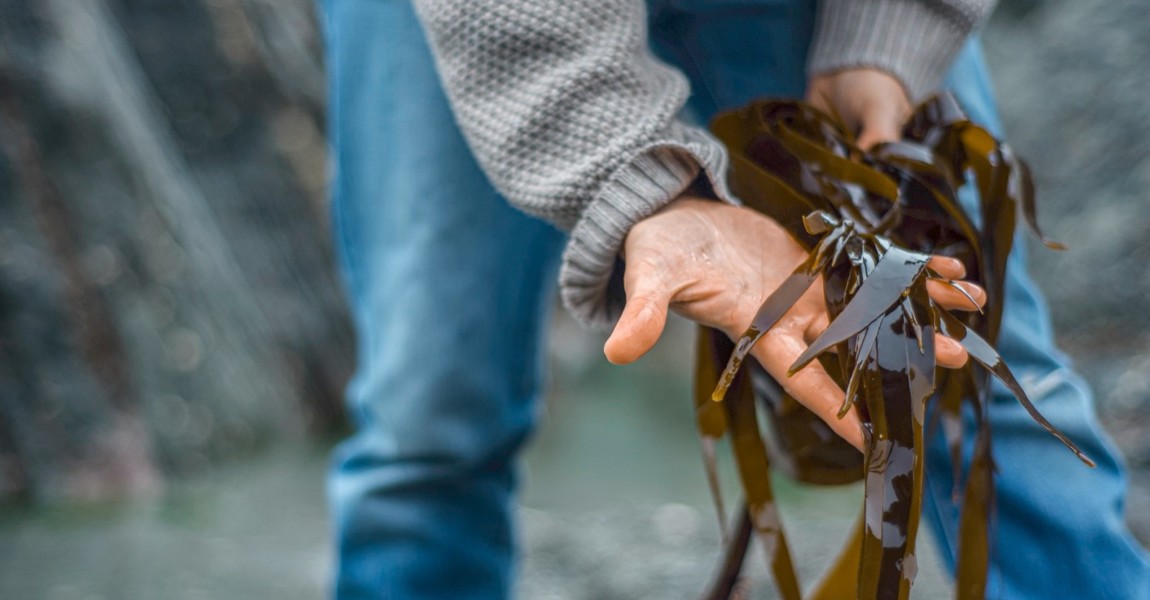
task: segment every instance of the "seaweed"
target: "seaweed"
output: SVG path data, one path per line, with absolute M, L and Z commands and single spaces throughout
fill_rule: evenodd
M 720 599 L 733 595 L 751 537 L 758 537 L 781 599 L 803 599 L 770 481 L 771 463 L 800 482 L 827 485 L 864 480 L 863 514 L 839 557 L 806 597 L 816 599 L 907 599 L 916 574 L 915 547 L 923 490 L 925 437 L 945 435 L 955 473 L 955 499 L 962 498 L 956 590 L 958 600 L 982 599 L 985 595 L 994 501 L 992 444 L 987 413 L 990 376 L 1000 380 L 1036 421 L 1092 467 L 1094 463 L 1038 412 L 993 346 L 1001 326 L 1007 262 L 1019 217 L 1048 248 L 1063 249 L 1045 238 L 1037 226 L 1034 190 L 1027 166 L 1004 144 L 967 119 L 953 96 L 939 95 L 918 106 L 903 130 L 903 140 L 862 151 L 842 123 L 802 102 L 763 100 L 717 116 L 711 127 L 732 156 L 731 186 L 746 206 L 778 220 L 809 252 L 808 257 L 763 304 L 745 333 L 734 342 L 721 332 L 700 326 L 696 355 L 695 409 L 710 485 L 726 547 L 703 598 Z M 791 375 L 817 359 L 845 392 L 840 418 L 854 406 L 862 422 L 865 448 L 861 455 L 785 392 L 748 353 L 820 276 L 830 323 L 791 367 Z M 929 267 L 933 255 L 956 257 L 987 295 L 984 311 L 955 316 L 934 302 L 926 288 L 931 280 L 967 293 Z M 734 525 L 728 527 L 715 466 L 715 442 L 729 435 L 744 496 Z M 961 343 L 972 359 L 961 369 L 939 369 L 935 359 L 935 332 Z M 977 429 L 963 480 L 963 410 L 972 411 Z M 961 204 L 956 191 L 968 183 L 979 191 L 979 203 L 972 215 Z M 759 414 L 766 415 L 767 435 L 761 428 Z

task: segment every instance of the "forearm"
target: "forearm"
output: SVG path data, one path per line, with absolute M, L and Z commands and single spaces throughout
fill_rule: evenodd
M 858 67 L 868 67 L 886 71 L 900 80 L 913 101 L 919 101 L 934 91 L 968 36 L 991 12 L 997 0 L 820 0 L 819 20 L 808 66 L 809 74 L 816 75 Z

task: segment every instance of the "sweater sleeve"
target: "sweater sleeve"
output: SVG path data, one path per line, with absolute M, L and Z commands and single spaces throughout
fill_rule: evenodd
M 703 174 L 719 199 L 732 201 L 725 184 L 726 156 L 723 146 L 705 131 L 675 120 L 688 95 L 688 83 L 681 73 L 657 60 L 647 48 L 645 5 L 641 0 L 415 0 L 455 117 L 470 147 L 492 184 L 516 207 L 570 232 L 559 275 L 561 296 L 567 308 L 584 323 L 608 327 L 619 315 L 624 299 L 617 285 L 610 285 L 623 239 L 632 225 L 666 205 Z
M 564 305 L 582 322 L 602 326 L 611 325 L 625 302 L 615 277 L 618 251 L 630 226 L 666 205 L 702 174 L 719 200 L 733 201 L 725 182 L 727 158 L 722 145 L 704 130 L 681 123 L 676 118 L 688 95 L 685 76 L 654 58 L 647 46 L 645 7 L 643 0 L 414 0 L 457 121 L 476 158 L 495 187 L 515 206 L 571 232 L 558 277 Z M 916 98 L 930 89 L 992 0 L 823 0 L 819 32 L 811 66 L 814 73 L 865 65 L 886 69 L 900 78 Z
M 873 67 L 890 73 L 901 81 L 914 102 L 922 100 L 935 90 L 969 34 L 987 17 L 997 0 L 820 0 L 817 29 L 808 65 L 808 72 L 814 75 L 855 67 Z

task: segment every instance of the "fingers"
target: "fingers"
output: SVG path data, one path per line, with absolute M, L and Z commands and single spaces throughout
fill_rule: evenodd
M 939 366 L 954 369 L 964 366 L 969 358 L 968 353 L 963 346 L 954 340 L 939 333 L 934 333 L 936 361 Z M 814 319 L 811 324 L 803 333 L 804 343 L 808 345 L 818 338 L 827 326 L 827 318 L 824 313 L 818 318 Z
M 968 353 L 963 346 L 954 340 L 939 333 L 934 333 L 936 361 L 939 366 L 954 369 L 964 366 L 969 358 Z M 804 343 L 808 345 L 818 338 L 827 326 L 827 318 L 825 313 L 812 320 L 811 325 L 806 328 L 803 333 Z M 969 300 L 965 300 L 969 305 Z
M 972 283 L 963 281 L 953 282 L 946 282 L 934 280 L 928 280 L 926 284 L 927 290 L 931 298 L 942 307 L 948 310 L 976 311 L 986 304 L 986 293 L 982 288 Z
M 833 431 L 861 451 L 865 444 L 860 421 L 853 406 L 843 418 L 838 418 L 838 412 L 844 400 L 844 392 L 816 360 L 793 375 L 787 376 L 788 369 L 807 347 L 802 335 L 782 329 L 769 332 L 752 350 L 752 354 L 760 363 L 783 387 L 785 391 L 827 423 Z M 957 342 L 940 334 L 935 334 L 936 364 L 948 368 L 960 368 L 969 360 L 968 352 Z
M 965 365 L 969 358 L 968 353 L 962 345 L 956 341 L 939 333 L 935 333 L 934 337 L 935 343 L 935 358 L 937 365 L 947 368 L 954 369 L 960 368 Z
M 950 257 L 936 255 L 931 257 L 927 263 L 928 267 L 944 277 L 953 280 L 960 280 L 966 278 L 966 268 L 960 260 Z
M 963 310 L 967 311 L 978 310 L 986 304 L 986 293 L 981 287 L 971 282 L 961 281 L 966 275 L 966 271 L 961 261 L 953 258 L 940 256 L 934 256 L 928 261 L 927 266 L 943 277 L 952 281 L 948 282 L 933 280 L 928 280 L 927 285 L 928 292 L 933 300 L 947 310 Z M 961 289 L 955 289 L 955 285 Z
M 844 399 L 844 392 L 816 361 L 791 376 L 787 376 L 787 370 L 807 347 L 799 331 L 791 332 L 784 329 L 775 329 L 768 333 L 752 350 L 752 354 L 760 363 L 783 387 L 785 391 L 827 423 L 831 429 L 861 451 L 864 443 L 862 427 L 854 407 L 840 420 L 837 415 Z
M 908 107 L 899 102 L 889 101 L 875 101 L 867 104 L 861 118 L 859 135 L 857 139 L 858 146 L 864 150 L 869 150 L 874 146 L 880 143 L 898 141 L 901 137 L 902 126 L 908 115 Z
M 672 292 L 662 283 L 655 270 L 644 262 L 635 262 L 625 270 L 625 286 L 627 297 L 624 310 L 604 347 L 604 352 L 608 360 L 615 364 L 628 364 L 638 359 L 651 349 L 659 339 L 665 326 Z
M 977 310 L 986 303 L 986 292 L 976 285 L 961 281 L 949 283 L 940 281 L 928 280 L 927 289 L 933 300 L 946 310 Z M 936 333 L 934 338 L 937 365 L 947 368 L 959 368 L 965 365 L 969 357 L 967 351 L 957 342 L 952 339 Z M 945 277 L 958 278 L 965 276 L 965 270 L 959 260 L 945 257 L 933 257 L 928 264 L 934 270 Z M 802 338 L 805 344 L 813 343 L 829 325 L 828 315 L 821 311 L 818 315 L 812 318 L 803 331 Z M 961 287 L 965 293 L 954 288 L 955 285 Z
M 901 122 L 895 117 L 883 111 L 865 119 L 856 144 L 863 150 L 869 150 L 879 143 L 898 141 L 901 137 Z
M 960 280 L 966 276 L 966 270 L 961 261 L 950 257 L 934 256 L 928 261 L 928 266 L 938 274 L 952 281 L 948 282 L 928 280 L 926 285 L 929 294 L 934 301 L 946 310 L 978 310 L 985 305 L 987 297 L 985 291 L 980 287 L 970 282 L 953 280 Z M 968 353 L 957 341 L 937 333 L 935 337 L 936 362 L 940 366 L 953 369 L 963 367 L 969 358 Z M 958 290 L 954 286 L 962 287 L 962 291 Z
M 883 70 L 866 67 L 858 67 L 813 76 L 808 83 L 807 99 L 815 106 L 837 116 L 851 129 L 859 132 L 857 143 L 862 149 L 869 149 L 878 143 L 897 141 L 901 136 L 901 128 L 911 111 L 910 99 L 900 80 Z

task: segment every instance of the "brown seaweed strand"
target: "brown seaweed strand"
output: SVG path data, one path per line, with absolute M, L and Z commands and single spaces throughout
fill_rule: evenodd
M 967 123 L 958 133 L 967 158 L 967 164 L 974 172 L 980 198 L 983 230 L 978 241 L 982 248 L 982 255 L 987 262 L 988 269 L 981 273 L 981 282 L 986 292 L 988 305 L 1001 306 L 1005 299 L 1005 281 L 1007 260 L 1012 249 L 1016 230 L 1017 207 L 1011 203 L 1007 193 L 1009 178 L 1009 168 L 1002 155 L 997 141 L 984 130 Z M 1001 323 L 1001 310 L 995 310 L 986 316 L 985 334 L 988 340 L 996 341 Z
M 947 168 L 945 164 L 931 165 L 900 158 L 884 166 L 900 173 L 905 178 L 901 187 L 903 202 L 912 201 L 918 208 L 927 203 L 919 196 L 925 194 L 947 218 L 947 225 L 956 229 L 962 238 L 972 243 L 978 240 L 979 235 L 969 217 L 957 202 L 953 190 L 949 185 L 949 178 L 936 169 Z M 911 248 L 920 251 L 934 250 L 932 248 Z M 898 233 L 882 231 L 886 235 Z
M 788 182 L 795 190 L 804 195 L 833 208 L 845 218 L 853 220 L 868 231 L 874 229 L 876 219 L 874 215 L 864 214 L 864 207 L 857 199 L 869 193 L 894 203 L 899 191 L 890 178 L 865 166 L 815 146 L 788 128 L 780 125 L 770 129 L 780 153 L 785 153 L 799 165 L 799 173 L 794 173 Z M 784 139 L 784 135 L 791 139 Z
M 805 366 L 818 355 L 859 332 L 889 308 L 899 302 L 903 293 L 921 273 L 929 257 L 925 255 L 914 253 L 892 246 L 880 259 L 869 276 L 863 281 L 859 290 L 836 319 L 830 323 L 826 329 L 800 356 L 790 368 L 788 374 L 793 374 Z
M 957 600 L 984 600 L 989 562 L 989 526 L 990 508 L 994 502 L 993 472 L 990 448 L 990 433 L 987 420 L 983 419 L 977 434 L 971 465 L 966 482 L 959 528 L 959 555 L 957 559 L 955 588 Z M 985 399 L 980 403 L 985 407 Z
M 813 256 L 795 269 L 795 270 L 764 303 L 756 315 L 751 325 L 737 341 L 725 368 L 722 372 L 711 396 L 712 401 L 718 402 L 722 401 L 746 357 L 754 346 L 765 334 L 809 288 L 818 276 L 818 270 L 812 268 Z
M 897 196 L 897 189 L 889 179 L 877 172 L 866 173 L 866 167 L 816 146 L 784 125 L 773 123 L 763 125 L 763 130 L 747 148 L 749 158 L 764 171 L 779 174 L 778 180 L 789 189 L 784 195 L 797 194 L 805 198 L 808 205 L 816 209 L 832 209 L 870 229 L 873 219 L 866 216 L 855 201 L 859 195 L 867 193 L 869 186 L 876 186 L 889 197 L 889 203 Z M 826 161 L 836 162 L 840 170 L 849 169 L 851 173 L 838 180 L 828 172 Z M 817 136 L 810 128 L 815 124 L 795 122 L 796 125 L 805 127 L 805 136 Z M 774 200 L 770 197 L 766 212 L 773 215 L 778 214 Z M 788 134 L 792 138 L 789 144 L 781 137 Z M 787 199 L 787 206 L 793 204 Z
M 723 363 L 721 358 L 732 350 L 733 344 L 722 332 L 699 325 L 696 337 L 696 362 L 694 394 L 696 417 L 707 480 L 723 540 L 723 551 L 710 581 L 702 596 L 702 600 L 726 600 L 731 597 L 741 572 L 750 540 L 751 528 L 745 502 L 739 504 L 735 514 L 739 516 L 733 531 L 729 531 L 715 457 L 715 442 L 728 431 L 727 416 L 723 406 L 710 400 L 710 394 L 717 382 L 719 370 Z
M 732 398 L 723 404 L 728 414 L 732 447 L 746 500 L 751 523 L 762 545 L 768 566 L 772 572 L 779 594 L 783 600 L 801 600 L 801 593 L 771 485 L 769 463 L 757 420 L 755 403 L 749 375 L 745 370 L 735 377 L 730 386 Z
M 962 490 L 963 445 L 965 426 L 962 415 L 962 406 L 974 389 L 974 371 L 976 363 L 970 362 L 959 370 L 947 370 L 943 372 L 939 389 L 938 411 L 935 415 L 941 425 L 951 462 L 952 480 L 951 501 L 956 504 L 961 500 Z
M 877 338 L 878 327 L 867 327 L 856 350 L 854 364 L 844 397 L 844 402 L 836 416 L 841 419 L 846 415 L 852 405 L 862 402 L 858 397 L 859 387 L 865 376 L 866 365 Z
M 861 546 L 858 579 L 859 600 L 870 600 L 878 597 L 883 555 L 883 517 L 885 502 L 885 472 L 890 446 L 886 428 L 885 407 L 882 391 L 882 382 L 877 367 L 876 350 L 868 358 L 863 381 L 865 410 L 858 411 L 864 424 L 865 444 L 864 512 L 864 533 Z M 882 327 L 880 318 L 872 327 Z
M 826 234 L 812 252 L 811 269 L 823 271 L 831 265 L 828 261 L 835 257 L 840 255 L 838 251 L 839 246 L 852 235 L 854 228 L 853 222 L 846 220 L 839 222 L 825 212 L 819 211 L 807 216 L 803 219 L 804 228 L 811 234 Z
M 696 421 L 707 482 L 715 508 L 722 536 L 727 539 L 727 518 L 716 464 L 715 449 L 716 441 L 726 433 L 729 427 L 725 410 L 710 400 L 710 394 L 717 382 L 719 369 L 722 364 L 722 356 L 728 353 L 733 346 L 729 339 L 719 331 L 699 325 L 696 331 L 696 360 L 693 396 L 696 414 Z
M 914 415 L 917 424 L 925 436 L 926 403 L 937 391 L 936 348 L 934 344 L 937 328 L 934 323 L 934 312 L 945 310 L 933 302 L 925 284 L 925 278 L 920 278 L 912 288 L 908 296 L 913 317 L 921 326 L 921 342 L 919 346 L 919 358 L 908 359 L 908 378 L 911 382 L 912 393 L 915 398 L 922 398 L 922 402 L 917 402 L 914 407 L 917 412 Z
M 929 319 L 931 310 L 938 310 L 932 303 L 926 290 L 924 279 L 919 279 L 911 295 L 912 303 L 908 317 L 915 315 L 921 326 L 921 344 L 916 340 L 913 345 L 908 337 L 905 344 L 906 378 L 912 406 L 912 422 L 913 439 L 911 443 L 914 459 L 910 514 L 908 526 L 906 547 L 902 572 L 908 593 L 917 573 L 916 550 L 917 531 L 922 512 L 923 487 L 925 479 L 925 418 L 926 404 L 935 392 L 936 356 L 934 342 L 934 328 Z
M 719 331 L 703 326 L 698 326 L 696 336 L 696 365 L 693 390 L 696 424 L 700 436 L 712 438 L 721 438 L 728 430 L 727 412 L 711 401 L 712 394 L 719 384 L 720 370 L 725 363 L 723 357 L 731 354 L 735 346 L 726 335 Z
M 924 356 L 919 354 L 906 315 L 900 307 L 893 307 L 880 323 L 875 355 L 882 388 L 882 401 L 886 425 L 886 462 L 881 466 L 883 491 L 881 508 L 882 514 L 881 534 L 882 556 L 877 598 L 884 600 L 906 600 L 917 569 L 913 553 L 913 541 L 917 528 L 919 515 L 915 513 L 916 495 L 921 489 L 921 444 L 916 444 L 921 438 L 920 403 L 924 403 L 933 390 L 920 385 L 912 385 L 909 358 Z M 933 369 L 933 351 L 930 363 L 929 368 Z M 868 507 L 869 512 L 879 507 Z M 923 395 L 916 398 L 915 391 Z M 868 485 L 875 481 L 868 478 Z
M 738 505 L 738 520 L 732 532 L 730 539 L 726 541 L 718 563 L 700 600 L 730 600 L 735 592 L 753 530 L 745 502 Z
M 941 329 L 944 334 L 959 342 L 968 352 L 971 358 L 989 371 L 1007 387 L 1032 418 L 1073 452 L 1088 466 L 1095 467 L 1096 463 L 1082 452 L 1077 445 L 1045 418 L 1032 403 L 1006 364 L 989 343 L 945 311 L 939 311 Z
M 808 595 L 807 600 L 840 600 L 858 598 L 858 574 L 860 569 L 861 549 L 865 526 L 861 515 L 851 529 L 846 542 L 836 559 L 815 585 Z
M 722 540 L 726 542 L 729 535 L 728 528 L 728 522 L 723 499 L 721 484 L 718 474 L 715 449 L 716 445 L 716 438 L 705 436 L 700 436 L 700 444 L 704 462 L 708 487 L 715 509 Z
M 881 197 L 894 201 L 898 196 L 898 189 L 893 180 L 878 171 L 860 163 L 833 153 L 819 146 L 790 128 L 783 125 L 772 126 L 772 132 L 788 151 L 802 163 L 810 165 L 837 183 L 846 182 L 853 183 Z
M 1049 249 L 1061 251 L 1068 249 L 1065 245 L 1059 242 L 1051 240 L 1044 235 L 1037 222 L 1036 195 L 1033 180 L 1027 163 L 1014 155 L 1007 146 L 1003 145 L 1003 153 L 1014 165 L 1014 177 L 1011 182 L 1011 195 L 1019 199 L 1025 222 L 1034 236 Z
M 787 184 L 761 166 L 738 153 L 732 153 L 731 158 L 733 171 L 735 175 L 732 179 L 732 190 L 748 207 L 761 213 L 770 215 L 782 225 L 793 231 L 805 215 L 820 208 Z
M 979 314 L 985 314 L 983 309 L 965 288 L 948 279 L 940 277 L 933 277 L 931 278 L 953 289 L 965 297 L 977 311 Z
M 901 299 L 900 304 L 911 331 L 915 339 L 918 351 L 921 353 L 925 353 L 925 345 L 923 339 L 923 328 L 918 318 L 909 293 Z
M 813 247 L 807 276 L 826 275 L 827 304 L 833 323 L 792 367 L 795 371 L 834 347 L 838 365 L 823 364 L 846 380 L 847 402 L 857 405 L 866 437 L 866 509 L 861 542 L 856 543 L 857 585 L 850 596 L 901 599 L 907 596 L 913 574 L 913 540 L 921 498 L 924 404 L 917 401 L 935 387 L 932 325 L 964 343 L 974 360 L 963 369 L 943 374 L 939 414 L 956 469 L 961 469 L 963 401 L 972 403 L 978 421 L 975 454 L 967 481 L 961 528 L 959 595 L 964 600 L 984 595 L 989 543 L 987 527 L 993 502 L 992 467 L 986 400 L 976 394 L 987 389 L 988 373 L 974 368 L 976 362 L 1005 383 L 1037 421 L 1086 461 L 1090 461 L 1038 414 L 989 343 L 997 337 L 1005 288 L 1006 259 L 1013 247 L 1016 221 L 1023 218 L 1042 240 L 1036 224 L 1032 182 L 1025 164 L 984 130 L 969 122 L 953 97 L 942 96 L 919 107 L 906 129 L 906 137 L 933 152 L 933 157 L 912 147 L 892 147 L 873 161 L 851 146 L 850 136 L 834 122 L 805 105 L 787 102 L 764 103 L 716 118 L 715 131 L 732 149 L 736 187 L 751 207 L 780 220 L 806 247 Z M 803 211 L 812 209 L 852 218 L 864 231 L 892 236 L 919 251 L 952 255 L 965 262 L 970 276 L 987 290 L 987 315 L 964 317 L 969 326 L 931 303 L 925 291 L 925 276 L 936 276 L 922 268 L 901 285 L 883 284 L 900 292 L 889 301 L 854 302 L 867 297 L 871 270 L 878 272 L 893 252 L 887 239 L 838 230 L 816 241 L 819 232 L 798 229 Z M 981 200 L 982 232 L 976 231 L 952 191 L 965 183 L 967 170 L 972 171 Z M 747 352 L 777 318 L 764 328 L 749 330 L 728 362 L 723 376 L 730 386 Z M 752 436 L 762 445 L 752 402 L 748 410 L 753 419 L 731 424 L 733 438 Z M 715 404 L 697 393 L 696 401 L 731 415 L 742 405 L 745 391 L 737 390 L 732 401 Z M 898 203 L 888 207 L 884 188 L 893 182 L 898 190 Z M 699 409 L 700 426 L 717 429 L 719 420 Z M 892 483 L 910 481 L 909 510 L 905 491 Z M 741 465 L 756 454 L 735 450 Z M 722 399 L 722 377 L 710 398 Z M 838 266 L 843 253 L 849 256 L 852 267 Z M 762 476 L 766 477 L 766 456 L 759 452 Z M 777 513 L 766 514 L 767 521 L 777 523 Z M 914 456 L 907 471 L 906 452 Z M 772 571 L 782 564 L 771 559 Z

